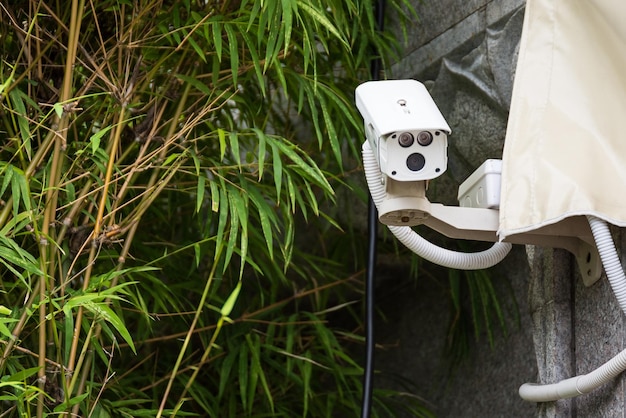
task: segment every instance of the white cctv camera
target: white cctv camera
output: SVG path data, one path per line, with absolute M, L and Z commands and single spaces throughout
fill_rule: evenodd
M 447 168 L 447 136 L 451 130 L 424 85 L 416 80 L 386 80 L 365 82 L 356 88 L 356 105 L 364 119 L 366 136 L 378 161 L 381 172 L 389 178 L 398 181 L 416 181 L 433 179 L 444 173 Z

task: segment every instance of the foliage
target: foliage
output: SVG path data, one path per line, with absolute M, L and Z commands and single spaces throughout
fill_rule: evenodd
M 449 308 L 449 318 L 447 326 L 447 333 L 441 360 L 446 379 L 454 378 L 462 365 L 470 359 L 478 344 L 482 347 L 486 344 L 493 350 L 500 337 L 507 337 L 512 328 L 520 328 L 520 313 L 514 290 L 508 278 L 493 268 L 485 270 L 464 270 L 433 268 L 418 257 L 411 257 L 412 253 L 405 248 L 388 248 L 390 244 L 386 243 L 378 248 L 378 252 L 389 254 L 395 252 L 396 256 L 392 259 L 394 265 L 401 265 L 402 260 L 410 259 L 409 270 L 410 283 L 414 284 L 418 280 L 426 280 L 430 286 L 436 286 L 442 300 L 446 300 Z M 488 244 L 481 242 L 452 240 L 439 234 L 429 234 L 426 239 L 444 248 L 466 253 L 483 250 Z M 389 291 L 393 294 L 406 291 L 407 283 L 398 282 L 398 287 Z M 393 240 L 391 245 L 398 245 Z
M 56 2 L 41 0 L 23 0 L 0 4 L 0 136 L 0 275 L 0 376 L 1 416 L 297 416 L 351 416 L 358 410 L 362 369 L 347 353 L 348 344 L 361 338 L 351 330 L 329 323 L 331 313 L 346 312 L 358 294 L 360 278 L 340 262 L 350 250 L 341 244 L 341 232 L 321 207 L 334 199 L 333 185 L 341 181 L 345 152 L 356 152 L 354 137 L 360 137 L 360 124 L 352 106 L 352 92 L 359 79 L 365 78 L 373 50 L 386 59 L 393 53 L 393 37 L 375 30 L 372 0 L 257 1 L 121 0 Z M 397 403 L 398 393 L 377 392 L 375 416 L 393 416 L 400 407 L 417 416 L 428 413 L 409 396 Z M 304 245 L 296 245 L 296 232 L 308 222 Z
M 496 334 L 499 330 L 505 337 L 508 333 L 511 320 L 519 327 L 519 310 L 510 284 L 505 278 L 493 277 L 488 270 L 467 271 L 449 270 L 448 274 L 449 292 L 452 308 L 452 313 L 448 329 L 448 338 L 446 342 L 446 356 L 448 363 L 449 372 L 452 376 L 460 364 L 467 359 L 470 349 L 472 338 L 477 341 L 482 337 L 486 337 L 488 343 L 493 349 L 496 339 Z M 503 290 L 496 290 L 493 282 L 496 278 L 507 288 Z M 503 301 L 511 302 L 504 305 Z

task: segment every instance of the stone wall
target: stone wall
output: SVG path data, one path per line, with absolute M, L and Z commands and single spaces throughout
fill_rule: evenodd
M 445 280 L 447 272 L 428 265 L 429 276 L 411 280 L 406 269 L 380 261 L 379 306 L 382 316 L 377 328 L 379 342 L 384 348 L 376 358 L 380 384 L 400 387 L 403 377 L 416 383 L 413 393 L 422 397 L 438 417 L 566 417 L 581 416 L 623 417 L 626 412 L 625 380 L 621 378 L 591 394 L 568 400 L 538 405 L 522 401 L 516 390 L 524 382 L 552 382 L 591 371 L 622 350 L 626 334 L 624 320 L 605 277 L 589 288 L 583 285 L 573 257 L 565 251 L 546 248 L 517 246 L 504 262 L 488 271 L 503 291 L 510 284 L 519 306 L 519 326 L 509 317 L 509 335 L 498 337 L 492 349 L 484 336 L 473 342 L 469 356 L 452 377 L 446 376 L 442 354 L 450 311 L 437 280 Z M 443 1 L 414 1 L 421 20 L 410 27 L 408 43 L 403 58 L 393 65 L 389 78 L 415 78 L 426 84 L 453 131 L 449 139 L 449 168 L 445 176 L 432 182 L 429 192 L 430 200 L 455 205 L 457 186 L 487 158 L 500 158 L 502 150 L 524 10 L 524 0 L 447 0 Z M 624 245 L 624 238 L 616 231 L 619 251 Z

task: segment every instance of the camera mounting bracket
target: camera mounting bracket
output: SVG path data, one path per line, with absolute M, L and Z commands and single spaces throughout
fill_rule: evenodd
M 599 254 L 596 248 L 589 224 L 584 216 L 576 216 L 564 220 L 556 224 L 550 225 L 528 232 L 509 236 L 503 241 L 515 244 L 525 244 L 566 249 L 576 257 L 583 281 L 586 286 L 591 286 L 601 277 L 602 266 Z M 494 242 L 498 241 L 497 232 L 499 221 L 499 210 L 493 209 L 447 206 L 440 204 L 428 202 L 428 199 L 424 198 L 429 204 L 422 203 L 422 207 L 430 207 L 430 211 L 421 218 L 413 218 L 413 225 L 422 224 L 450 238 Z
M 382 223 L 399 226 L 409 226 L 424 225 L 450 238 L 492 242 L 500 241 L 497 235 L 499 223 L 499 209 L 447 206 L 437 203 L 432 203 L 425 197 L 426 181 L 420 181 L 421 185 L 412 184 L 411 188 L 419 191 L 418 195 L 405 193 L 402 195 L 387 183 L 388 199 L 389 203 L 381 207 L 380 219 Z M 584 216 L 574 216 L 557 223 L 528 232 L 507 236 L 503 241 L 515 244 L 524 244 L 566 249 L 575 256 L 585 285 L 590 287 L 601 277 L 602 265 L 589 224 Z M 402 189 L 407 189 L 406 183 Z

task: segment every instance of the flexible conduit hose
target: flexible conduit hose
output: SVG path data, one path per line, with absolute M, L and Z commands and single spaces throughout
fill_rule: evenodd
M 470 253 L 465 253 L 448 250 L 435 245 L 424 239 L 408 226 L 388 226 L 389 230 L 408 248 L 420 257 L 439 265 L 450 268 L 468 270 L 484 269 L 499 263 L 508 254 L 512 247 L 511 243 L 496 243 L 488 249 L 480 252 Z M 385 198 L 386 193 L 381 180 L 381 174 L 376 157 L 370 147 L 369 142 L 365 141 L 362 147 L 363 163 L 366 179 L 371 196 L 378 209 Z
M 552 384 L 543 385 L 526 383 L 519 388 L 519 393 L 523 400 L 535 402 L 546 402 L 578 396 L 590 392 L 613 379 L 626 370 L 626 350 L 624 350 L 603 365 L 588 374 L 574 377 Z M 626 276 L 623 271 L 607 222 L 592 216 L 587 216 L 606 275 L 622 311 L 626 313 Z
M 598 218 L 591 216 L 587 216 L 601 260 L 609 282 L 619 305 L 623 312 L 626 313 L 626 276 L 624 272 L 620 261 L 608 226 L 606 222 Z

